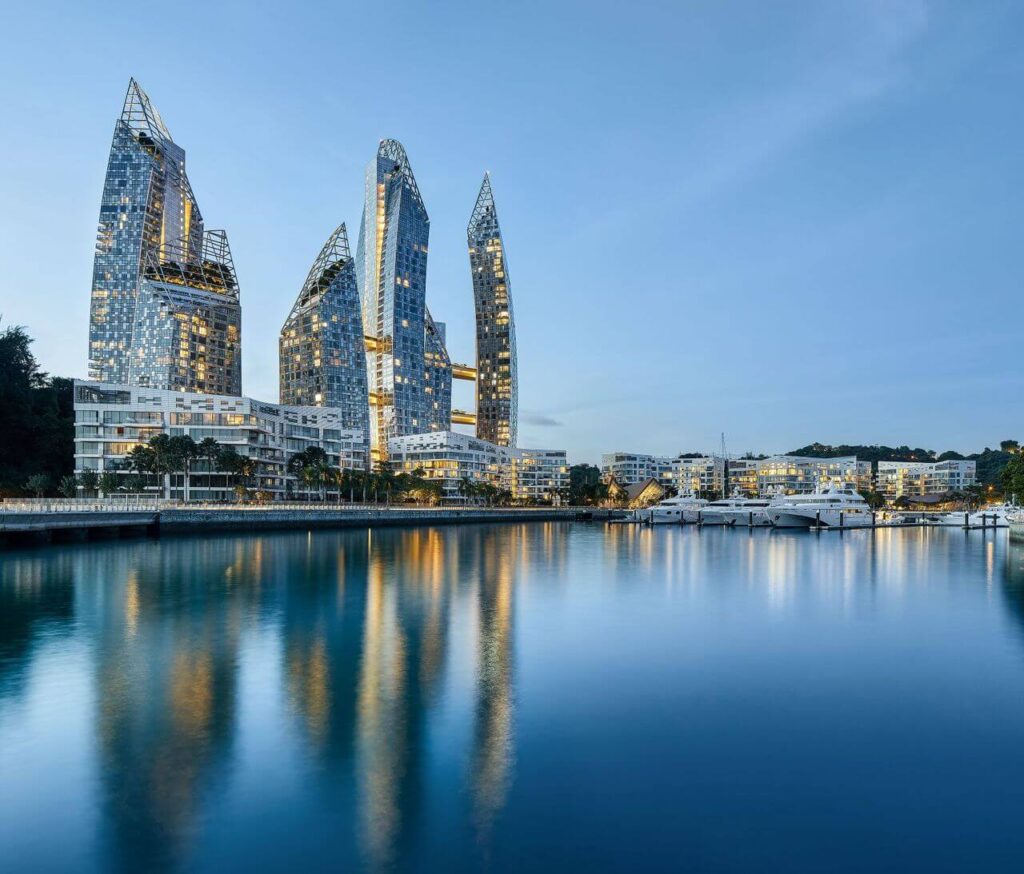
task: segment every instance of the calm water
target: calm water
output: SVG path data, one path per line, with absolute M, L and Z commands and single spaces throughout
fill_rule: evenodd
M 385 867 L 406 870 L 663 870 L 717 872 L 1024 871 L 1024 548 L 1008 545 L 1005 533 L 920 530 L 813 534 L 532 524 L 526 525 L 115 542 L 0 553 L 0 867 L 3 871 L 338 870 Z

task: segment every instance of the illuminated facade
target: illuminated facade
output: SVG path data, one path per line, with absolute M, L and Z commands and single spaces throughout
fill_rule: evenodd
M 870 490 L 873 484 L 871 462 L 858 460 L 855 456 L 827 458 L 775 455 L 770 457 L 749 459 L 730 459 L 728 463 L 728 493 L 738 491 L 751 496 L 767 497 L 780 493 L 786 494 L 809 493 L 826 486 L 853 483 L 856 488 L 863 491 Z
M 565 450 L 519 449 L 501 446 L 459 432 L 443 431 L 404 436 L 391 439 L 389 447 L 389 455 L 397 471 L 410 473 L 422 468 L 425 478 L 442 481 L 443 499 L 452 502 L 466 501 L 459 486 L 464 479 L 475 484 L 486 483 L 509 491 L 514 502 L 556 504 L 569 486 L 569 468 Z
M 954 491 L 960 491 L 976 483 L 976 465 L 974 461 L 954 459 L 935 463 L 887 461 L 878 461 L 877 490 L 890 501 L 902 497 L 921 497 L 929 495 L 940 495 Z
M 280 397 L 281 404 L 329 407 L 341 411 L 342 427 L 356 429 L 364 433 L 369 432 L 369 409 L 364 334 L 355 265 L 350 253 L 346 227 L 343 223 L 330 236 L 313 265 L 281 332 L 279 341 Z
M 206 394 L 241 395 L 241 312 L 237 280 L 226 235 L 223 231 L 205 231 L 198 255 L 191 253 L 186 242 L 181 241 L 163 246 L 162 254 L 147 252 L 134 314 L 127 383 L 145 387 Z
M 720 456 L 702 456 L 689 458 L 677 458 L 673 464 L 673 476 L 675 488 L 679 494 L 706 497 L 712 494 L 722 498 L 725 487 L 725 459 Z
M 643 482 L 650 478 L 654 478 L 664 485 L 673 486 L 674 472 L 673 458 L 625 452 L 613 452 L 602 456 L 601 470 L 603 479 L 606 483 L 612 478 L 622 486 Z
M 191 263 L 201 258 L 203 247 L 203 221 L 186 174 L 184 150 L 173 142 L 170 132 L 138 83 L 131 79 L 121 115 L 116 123 L 101 200 L 91 293 L 89 340 L 89 377 L 120 384 L 129 380 L 130 358 L 142 275 L 146 265 L 161 260 L 172 246 L 176 249 L 173 256 Z
M 364 207 L 357 250 L 356 268 L 367 347 L 367 370 L 370 405 L 371 448 L 375 457 L 385 458 L 390 438 L 447 427 L 450 420 L 450 365 L 439 358 L 444 342 L 436 330 L 428 340 L 430 320 L 426 305 L 426 277 L 430 221 L 403 146 L 395 140 L 383 140 L 366 173 Z M 428 347 L 431 355 L 428 382 Z
M 496 211 L 489 175 L 485 174 L 467 230 L 467 238 L 475 302 L 477 377 L 476 381 L 477 437 L 503 446 L 515 447 L 517 437 L 517 360 L 514 316 L 506 254 Z
M 566 450 L 554 450 L 505 448 L 501 484 L 511 492 L 514 501 L 532 504 L 560 504 L 569 487 L 569 468 Z
M 287 470 L 287 461 L 294 455 L 314 445 L 324 450 L 332 467 L 365 470 L 368 455 L 364 432 L 344 427 L 340 410 L 322 407 L 292 406 L 264 403 L 248 398 L 150 389 L 138 386 L 75 380 L 74 393 L 75 427 L 75 473 L 88 470 L 100 473 L 114 471 L 121 479 L 130 475 L 126 458 L 133 449 L 160 433 L 170 436 L 190 436 L 197 442 L 209 437 L 255 462 L 255 469 L 248 485 L 251 490 L 264 492 L 274 499 L 282 499 L 302 488 Z M 196 462 L 190 481 L 190 499 L 225 501 L 232 498 L 237 481 L 227 473 L 208 469 L 202 460 Z M 170 476 L 170 497 L 184 498 L 184 476 L 179 473 Z
M 424 363 L 424 391 L 426 398 L 426 429 L 433 431 L 445 431 L 450 429 L 452 417 L 452 363 L 446 346 L 445 323 L 435 322 L 427 309 L 425 316 Z

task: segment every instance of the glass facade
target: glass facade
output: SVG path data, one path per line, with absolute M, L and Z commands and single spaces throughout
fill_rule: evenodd
M 451 427 L 452 363 L 446 346 L 445 323 L 434 321 L 428 309 L 426 310 L 424 351 L 424 388 L 427 404 L 427 427 L 420 430 L 429 431 L 446 431 Z
M 507 262 L 489 177 L 486 173 L 467 229 L 467 238 L 474 293 L 476 326 L 477 374 L 476 381 L 477 437 L 499 445 L 515 447 L 517 438 L 517 363 L 514 318 Z
M 191 245 L 182 241 L 162 247 L 161 253 L 147 253 L 135 309 L 127 384 L 168 390 L 227 395 L 241 395 L 241 310 L 237 280 L 225 231 L 210 230 L 204 233 L 199 257 L 193 257 Z
M 186 175 L 184 150 L 174 143 L 170 133 L 140 85 L 132 78 L 114 133 L 100 208 L 91 297 L 89 343 L 89 369 L 91 378 L 124 384 L 128 379 L 130 350 L 143 267 L 149 258 L 159 258 L 168 243 L 183 240 L 191 255 L 199 254 L 203 233 L 202 219 Z
M 280 334 L 279 349 L 280 373 L 280 400 L 282 404 L 329 407 L 339 410 L 343 427 L 369 432 L 367 365 L 361 309 L 354 262 L 350 252 L 346 227 L 343 223 L 330 236 L 313 265 Z
M 367 343 L 367 367 L 370 414 L 371 445 L 375 458 L 386 458 L 389 438 L 430 430 L 444 413 L 433 405 L 444 392 L 427 391 L 425 349 L 427 341 L 426 277 L 429 234 L 429 219 L 403 146 L 395 140 L 383 140 L 366 173 L 364 207 L 357 251 L 357 276 Z M 436 349 L 436 338 L 429 343 Z

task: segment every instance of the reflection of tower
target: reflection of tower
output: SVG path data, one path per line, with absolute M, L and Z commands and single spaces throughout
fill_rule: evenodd
M 336 548 L 280 549 L 281 553 L 292 557 L 285 571 L 289 584 L 282 594 L 282 612 L 284 671 L 291 705 L 305 730 L 313 751 L 333 763 L 350 761 L 353 756 L 356 696 L 359 680 L 359 660 L 363 645 L 363 620 L 367 570 L 364 550 L 365 534 L 361 532 L 339 532 Z M 292 542 L 306 541 L 306 535 L 296 535 Z
M 513 758 L 514 699 L 513 694 L 513 559 L 515 544 L 492 534 L 482 543 L 479 587 L 477 591 L 479 620 L 477 692 L 472 770 L 472 783 L 475 819 L 482 837 L 489 832 L 494 819 L 504 805 L 510 781 Z M 516 528 L 507 532 L 513 540 L 522 530 Z
M 360 828 L 364 851 L 373 863 L 386 863 L 394 857 L 404 834 L 409 834 L 418 818 L 423 794 L 422 752 L 424 728 L 443 666 L 448 619 L 448 599 L 443 587 L 444 574 L 442 545 L 436 531 L 417 529 L 402 531 L 367 532 L 369 550 L 363 647 L 358 692 L 356 742 L 361 811 Z M 395 554 L 401 557 L 401 577 L 393 572 Z
M 230 541 L 147 544 L 82 553 L 78 557 L 76 588 L 96 598 L 81 609 L 96 612 L 91 622 L 99 629 L 96 644 L 97 727 L 111 854 L 107 867 L 117 870 L 160 870 L 178 867 L 181 847 L 195 821 L 202 794 L 227 758 L 233 734 L 239 625 L 244 611 L 240 589 L 227 592 L 212 585 L 211 568 L 237 579 L 251 576 L 258 551 L 243 559 Z

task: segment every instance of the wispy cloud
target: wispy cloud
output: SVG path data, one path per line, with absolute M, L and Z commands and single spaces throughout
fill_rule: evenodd
M 527 425 L 546 427 L 562 427 L 564 423 L 545 414 L 537 413 L 521 412 L 518 417 L 520 422 Z

